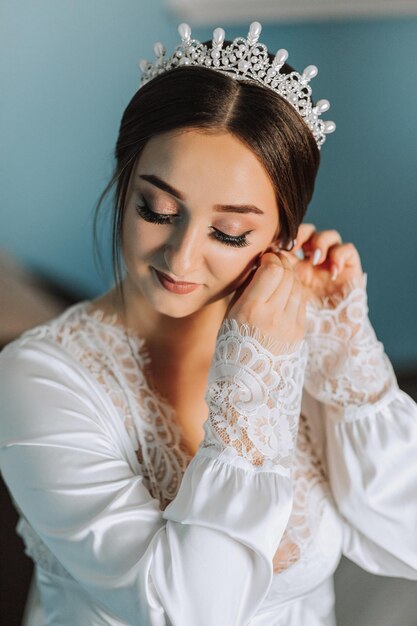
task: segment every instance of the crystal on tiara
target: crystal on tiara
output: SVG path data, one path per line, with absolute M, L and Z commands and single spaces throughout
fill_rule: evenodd
M 139 66 L 142 73 L 140 87 L 156 76 L 183 65 L 194 65 L 212 69 L 228 75 L 238 80 L 253 80 L 273 90 L 290 103 L 297 111 L 311 130 L 319 149 L 325 141 L 326 135 L 335 131 L 337 125 L 332 121 L 323 121 L 318 117 L 330 108 L 330 103 L 326 99 L 319 100 L 314 107 L 310 96 L 312 92 L 309 82 L 319 73 L 315 65 L 308 65 L 301 74 L 295 71 L 288 74 L 279 72 L 289 56 L 286 49 L 278 50 L 272 62 L 269 61 L 267 46 L 258 42 L 262 27 L 259 22 L 252 22 L 246 38 L 236 37 L 231 44 L 224 47 L 225 31 L 221 28 L 216 28 L 213 32 L 211 49 L 196 39 L 191 39 L 191 27 L 185 23 L 181 23 L 178 28 L 181 41 L 170 57 L 165 57 L 167 51 L 161 42 L 154 43 L 155 62 L 151 63 L 144 59 L 139 60 Z

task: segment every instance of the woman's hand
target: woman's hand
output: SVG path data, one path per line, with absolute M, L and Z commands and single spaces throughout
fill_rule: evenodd
M 259 265 L 254 273 L 236 291 L 229 305 L 226 317 L 235 319 L 240 323 L 244 323 L 255 326 L 263 333 L 272 337 L 277 341 L 294 343 L 303 340 L 306 329 L 306 307 L 305 292 L 289 259 L 289 252 L 266 252 L 262 255 Z
M 335 230 L 316 231 L 314 224 L 301 224 L 298 231 L 294 248 L 287 253 L 289 259 L 295 270 L 298 277 L 306 291 L 306 299 L 320 299 L 324 296 L 330 296 L 339 291 L 351 279 L 364 276 L 358 251 L 352 243 L 342 243 L 340 234 Z M 316 265 L 313 265 L 314 255 L 318 249 L 321 254 Z M 302 248 L 305 258 L 301 260 L 294 254 Z

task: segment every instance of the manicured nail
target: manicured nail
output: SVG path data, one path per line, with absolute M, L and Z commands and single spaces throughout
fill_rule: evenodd
M 335 266 L 333 266 L 331 276 L 331 280 L 334 281 L 336 280 L 338 273 L 338 268 Z
M 315 265 L 317 264 L 321 256 L 321 251 L 318 247 L 314 252 L 312 264 Z

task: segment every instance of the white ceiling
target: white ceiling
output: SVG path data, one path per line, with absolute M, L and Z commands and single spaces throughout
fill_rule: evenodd
M 362 18 L 417 16 L 417 0 L 166 0 L 167 7 L 174 17 L 181 21 L 189 22 L 193 26 L 203 25 L 236 24 L 258 20 L 263 23 L 272 22 L 326 20 Z

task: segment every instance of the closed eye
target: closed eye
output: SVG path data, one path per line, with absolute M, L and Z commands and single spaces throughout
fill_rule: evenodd
M 179 216 L 176 214 L 165 215 L 152 211 L 143 197 L 142 200 L 142 204 L 136 203 L 136 209 L 141 218 L 149 222 L 159 224 L 172 224 L 174 219 Z M 233 236 L 226 234 L 212 226 L 213 231 L 211 234 L 213 238 L 227 245 L 237 247 L 243 247 L 251 244 L 247 241 L 246 236 L 252 232 L 252 230 L 246 232 L 238 236 Z

